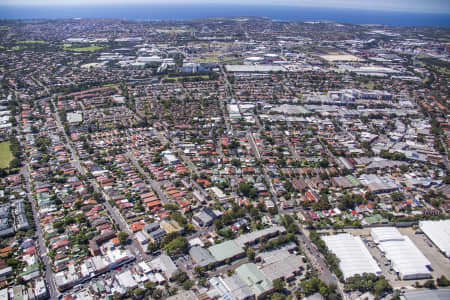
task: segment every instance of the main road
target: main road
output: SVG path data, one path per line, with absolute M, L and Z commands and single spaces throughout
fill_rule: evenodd
M 57 299 L 59 293 L 57 289 L 56 284 L 54 280 L 54 275 L 52 269 L 52 265 L 48 255 L 48 251 L 44 240 L 39 217 L 35 205 L 29 174 L 29 167 L 28 163 L 22 167 L 21 172 L 24 178 L 26 191 L 27 191 L 27 197 L 31 205 L 35 227 L 35 231 L 38 242 L 38 247 L 40 254 L 41 259 L 44 265 L 44 273 L 45 279 L 51 300 Z

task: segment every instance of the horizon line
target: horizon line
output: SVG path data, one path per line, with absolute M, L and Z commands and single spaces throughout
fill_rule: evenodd
M 301 4 L 286 4 L 288 3 L 281 4 L 265 3 L 261 4 L 253 3 L 209 3 L 201 2 L 189 3 L 181 2 L 159 3 L 142 3 L 138 2 L 122 3 L 115 2 L 107 3 L 92 3 L 94 2 L 86 3 L 32 3 L 0 3 L 0 7 L 94 7 L 113 7 L 126 5 L 129 6 L 195 6 L 225 6 L 248 7 L 268 7 L 266 6 L 280 7 L 312 8 L 334 10 L 332 9 L 343 10 L 366 11 L 397 12 L 400 13 L 427 14 L 450 15 L 450 10 L 446 11 L 430 10 L 426 11 L 420 10 L 408 10 L 392 8 L 375 8 L 353 7 L 343 7 L 319 5 Z

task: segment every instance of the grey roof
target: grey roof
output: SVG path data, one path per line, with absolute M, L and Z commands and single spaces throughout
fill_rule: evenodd
M 435 290 L 425 290 L 415 291 L 405 292 L 404 297 L 407 300 L 421 300 L 425 299 L 430 300 L 446 300 L 450 299 L 450 289 L 439 289 Z
M 202 266 L 206 266 L 216 261 L 212 255 L 205 249 L 201 247 L 197 246 L 195 246 L 190 249 L 189 253 L 192 258 L 196 264 Z
M 9 217 L 9 214 L 10 204 L 3 204 L 5 205 L 0 205 L 0 217 Z
M 274 280 L 280 278 L 290 278 L 296 274 L 304 265 L 302 257 L 295 255 L 289 255 L 276 262 L 271 263 L 266 265 L 260 269 L 269 280 Z
M 235 239 L 236 244 L 242 247 L 243 247 L 247 244 L 250 244 L 259 239 L 266 236 L 278 233 L 283 233 L 287 230 L 282 226 L 274 226 L 260 230 L 255 231 L 245 234 L 242 235 Z
M 244 251 L 235 241 L 231 240 L 223 242 L 224 243 L 214 245 L 208 248 L 209 251 L 212 255 L 217 261 L 223 261 L 227 259 L 244 253 Z
M 170 257 L 164 254 L 163 254 L 158 257 L 150 262 L 151 266 L 155 269 L 163 271 L 166 275 L 168 279 L 170 279 L 177 269 L 176 265 L 175 265 Z
M 224 278 L 223 280 L 226 285 L 230 291 L 230 292 L 237 300 L 246 299 L 250 298 L 250 297 L 254 296 L 254 293 L 248 286 L 237 274 L 232 274 L 234 275 Z
M 198 298 L 193 291 L 184 291 L 168 298 L 166 299 L 169 300 L 197 300 Z
M 200 211 L 195 214 L 194 213 L 194 218 L 195 218 L 199 220 L 201 224 L 199 225 L 203 225 L 211 223 L 213 221 L 213 217 L 212 217 L 207 213 L 204 211 Z
M 153 231 L 155 231 L 160 228 L 160 224 L 157 222 L 153 222 L 155 223 L 146 224 L 144 228 L 145 231 L 149 233 Z
M 166 231 L 164 229 L 160 228 L 155 231 L 150 232 L 149 235 L 152 239 L 156 241 L 157 240 L 161 239 L 162 238 L 166 235 Z
M 319 293 L 316 293 L 314 294 L 309 296 L 302 299 L 303 300 L 322 300 L 326 299 Z

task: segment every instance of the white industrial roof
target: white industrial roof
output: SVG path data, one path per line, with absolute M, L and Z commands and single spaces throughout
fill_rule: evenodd
M 430 262 L 407 236 L 403 236 L 395 227 L 387 227 L 383 228 L 374 228 L 371 230 L 371 234 L 375 241 L 375 236 L 381 237 L 378 246 L 381 251 L 385 253 L 387 259 L 389 259 L 394 270 L 399 273 L 400 277 L 403 279 L 411 279 L 426 278 L 431 276 L 430 270 L 426 267 L 430 265 Z
M 334 253 L 340 261 L 339 266 L 343 273 L 345 279 L 346 279 L 356 274 L 373 273 L 378 275 L 381 274 L 381 270 L 365 246 L 360 238 L 347 233 L 341 234 L 330 236 L 324 236 L 322 237 L 330 251 Z
M 450 220 L 440 220 L 438 221 L 420 221 L 419 224 L 420 229 L 424 232 L 431 241 L 448 257 L 450 257 Z
M 371 235 L 374 241 L 377 243 L 394 240 L 403 240 L 403 237 L 398 230 L 394 227 L 378 227 L 376 228 L 372 228 L 371 231 Z

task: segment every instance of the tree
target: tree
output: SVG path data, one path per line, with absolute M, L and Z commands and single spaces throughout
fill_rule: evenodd
M 276 292 L 272 294 L 270 298 L 272 300 L 282 300 L 286 299 L 286 295 Z
M 329 165 L 329 161 L 326 159 L 322 159 L 319 164 L 319 166 L 323 168 L 327 168 Z
M 179 283 L 181 283 L 187 280 L 188 278 L 187 273 L 179 269 L 176 270 L 178 271 L 175 271 L 170 279 L 171 281 L 175 281 Z
M 117 237 L 119 241 L 121 244 L 125 244 L 128 239 L 129 236 L 128 233 L 124 232 L 119 232 L 117 235 Z
M 10 161 L 10 167 L 11 169 L 18 168 L 21 166 L 21 162 L 20 159 L 16 158 L 14 158 L 14 159 Z
M 389 283 L 385 280 L 379 280 L 374 284 L 373 288 L 373 292 L 376 297 L 380 297 L 382 295 L 390 289 Z
M 390 193 L 392 194 L 390 195 L 393 201 L 400 201 L 404 200 L 405 197 L 403 193 L 399 192 L 392 192 L 394 193 Z
M 174 239 L 168 243 L 164 245 L 164 249 L 167 253 L 169 255 L 173 255 L 177 254 L 186 253 L 188 249 L 188 242 L 186 238 L 182 236 L 179 236 Z
M 431 280 L 427 280 L 424 284 L 423 286 L 426 288 L 431 289 L 436 289 L 436 284 L 435 286 L 434 280 L 430 279 Z
M 246 251 L 246 256 L 248 257 L 249 261 L 254 261 L 255 259 L 256 254 L 255 253 L 254 249 L 252 247 L 248 247 Z
M 445 287 L 450 286 L 450 281 L 445 277 L 447 276 L 442 275 L 441 277 L 436 280 L 437 281 L 437 285 L 440 287 Z
M 162 298 L 163 292 L 163 290 L 159 288 L 155 288 L 157 289 L 153 290 L 152 295 L 153 298 L 158 299 Z
M 187 280 L 185 280 L 182 285 L 183 289 L 185 290 L 189 290 L 191 289 L 193 285 L 193 281 L 189 279 Z
M 159 248 L 157 244 L 152 242 L 150 242 L 149 244 L 148 242 L 147 248 L 147 252 L 152 253 L 155 251 L 157 251 Z
M 156 283 L 149 280 L 145 282 L 144 285 L 145 289 L 149 290 L 153 290 L 156 286 Z
M 278 279 L 273 280 L 274 291 L 277 292 L 282 292 L 284 288 L 286 283 L 285 282 L 282 278 L 278 278 Z
M 202 276 L 204 273 L 204 267 L 203 267 L 199 265 L 198 265 L 196 266 L 195 266 L 194 270 L 196 274 L 199 274 L 197 275 Z
M 133 294 L 136 298 L 141 299 L 142 299 L 146 292 L 144 289 L 140 288 L 136 288 L 133 290 Z

